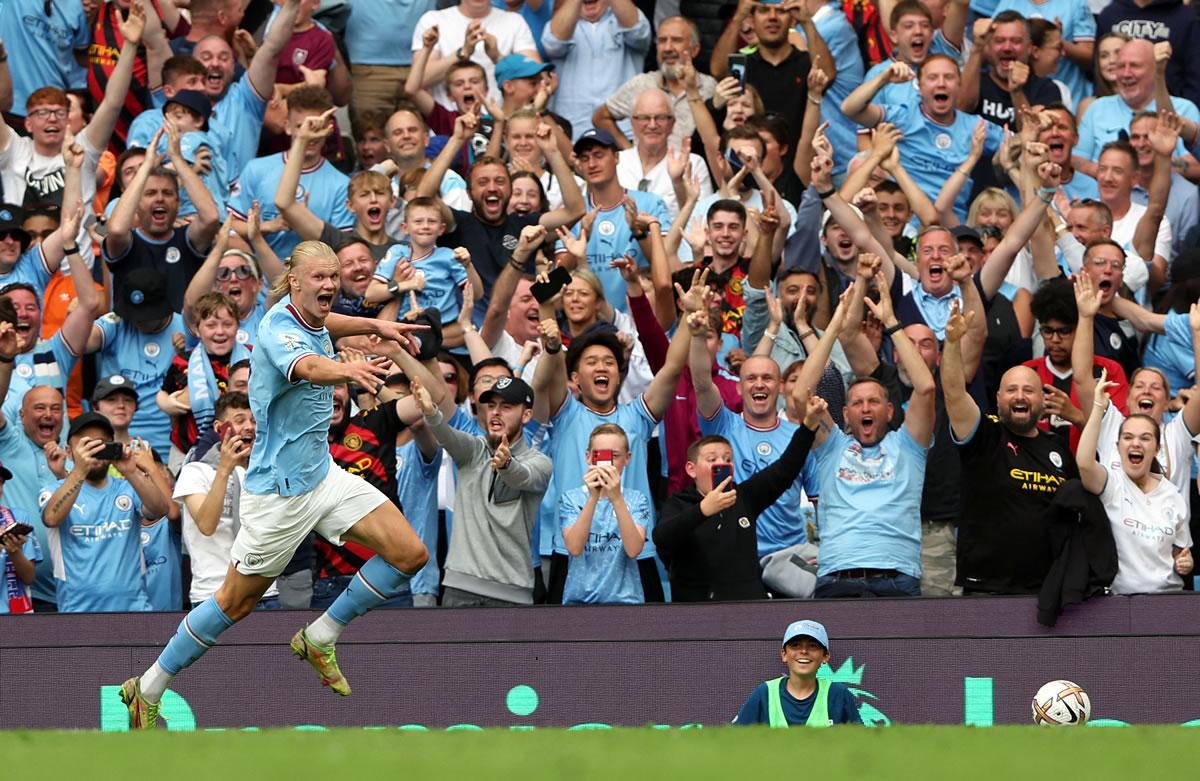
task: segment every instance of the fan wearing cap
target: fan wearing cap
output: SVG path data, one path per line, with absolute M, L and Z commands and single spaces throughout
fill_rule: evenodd
M 74 464 L 64 479 L 45 485 L 39 498 L 43 522 L 48 528 L 60 612 L 148 611 L 149 604 L 142 572 L 141 526 L 151 525 L 168 512 L 170 500 L 151 476 L 151 470 L 158 470 L 149 449 L 134 450 L 122 445 L 120 457 L 104 459 L 98 457 L 116 435 L 110 421 L 99 413 L 87 412 L 72 421 L 67 435 Z M 110 465 L 116 468 L 122 477 L 110 476 Z
M 845 684 L 819 679 L 819 669 L 830 660 L 830 644 L 827 631 L 822 624 L 811 620 L 800 620 L 788 625 L 783 637 L 780 659 L 787 669 L 786 675 L 768 680 L 757 687 L 742 705 L 732 723 L 741 726 L 764 724 L 774 728 L 797 726 L 826 727 L 838 724 L 861 724 L 862 720 L 854 697 Z
M 180 131 L 169 119 L 151 141 L 151 148 L 157 148 L 164 131 L 168 138 L 169 158 L 174 170 L 158 166 L 158 155 L 147 153 L 127 190 L 119 200 L 108 223 L 108 232 L 102 244 L 102 254 L 113 276 L 115 296 L 123 296 L 128 276 L 135 269 L 149 267 L 158 269 L 168 277 L 168 301 L 174 311 L 181 311 L 187 283 L 200 267 L 219 225 L 219 215 L 215 201 L 195 170 L 183 156 Z M 196 208 L 196 213 L 185 226 L 175 227 L 180 205 L 179 185 L 181 181 Z
M 138 408 L 139 401 L 138 392 L 131 382 L 120 374 L 104 376 L 97 384 L 92 397 L 93 408 L 108 419 L 113 427 L 114 433 L 113 440 L 128 445 L 133 441 L 129 428 Z
M 559 69 L 560 88 L 552 99 L 552 108 L 579 130 L 592 125 L 592 115 L 602 100 L 615 92 L 628 80 L 642 72 L 645 58 L 652 41 L 651 25 L 633 0 L 568 0 L 557 6 L 549 24 L 542 31 L 541 40 L 550 61 Z M 496 81 L 500 82 L 500 69 L 498 65 Z
M 111 421 L 118 430 L 128 426 L 130 436 L 147 440 L 160 457 L 166 458 L 171 448 L 171 422 L 156 406 L 156 398 L 176 354 L 172 338 L 187 331 L 182 316 L 171 310 L 167 295 L 167 280 L 161 271 L 148 267 L 134 270 L 128 276 L 126 285 L 117 296 L 113 311 L 97 319 L 92 326 L 85 352 L 97 354 L 97 369 L 102 379 L 93 397 L 93 403 L 98 402 L 100 388 L 111 380 L 113 386 L 134 397 L 134 404 L 129 413 L 134 418 L 121 425 L 122 414 Z
M 11 507 L 8 503 L 0 505 L 0 614 L 11 613 L 28 613 L 34 611 L 30 586 L 34 583 L 36 575 L 36 565 L 43 561 L 42 550 L 36 536 L 32 534 L 33 525 L 24 509 Z M 6 483 L 14 478 L 12 473 L 0 462 L 0 496 Z
M 553 469 L 550 458 L 527 444 L 521 430 L 533 415 L 534 391 L 521 379 L 502 377 L 479 396 L 486 427 L 482 436 L 472 436 L 451 427 L 426 387 L 416 380 L 411 386 L 428 428 L 458 466 L 454 526 L 444 567 L 443 607 L 495 606 L 533 603 L 534 577 L 532 562 L 532 538 L 540 506 Z
M 34 216 L 11 204 L 0 204 L 0 286 L 17 282 L 31 285 L 43 296 L 52 276 L 57 272 L 65 258 L 65 249 L 75 249 L 75 237 L 78 232 L 80 219 L 75 215 L 70 213 L 47 235 L 36 241 L 24 224 Z
M 211 105 L 205 94 L 198 90 L 185 89 L 177 91 L 163 106 L 163 116 L 174 123 L 181 135 L 180 147 L 184 160 L 197 169 L 201 179 L 216 203 L 218 213 L 224 213 L 226 201 L 229 195 L 229 173 L 219 136 L 209 132 L 209 121 L 211 114 Z M 197 212 L 186 190 L 180 194 L 179 218 L 189 217 Z M 162 137 L 156 151 L 160 154 L 168 154 L 168 139 Z
M 586 263 L 601 281 L 605 291 L 605 298 L 619 311 L 627 312 L 626 283 L 620 271 L 611 264 L 627 257 L 634 258 L 639 268 L 650 266 L 648 252 L 656 252 L 653 242 L 659 241 L 658 235 L 651 237 L 651 232 L 665 235 L 671 224 L 670 213 L 664 200 L 654 193 L 623 188 L 617 175 L 619 149 L 612 135 L 607 130 L 592 128 L 581 135 L 574 145 L 577 168 L 587 184 L 587 208 L 597 213 L 587 236 Z M 570 269 L 584 260 L 568 253 L 561 240 L 556 246 L 556 260 Z M 626 201 L 631 201 L 636 215 L 644 214 L 645 230 L 631 223 L 627 216 Z M 576 224 L 569 230 L 574 237 L 581 236 L 582 224 Z
M 477 298 L 475 306 L 475 325 L 480 326 L 490 300 L 490 293 L 505 266 L 511 262 L 518 237 L 526 226 L 536 224 L 550 232 L 582 218 L 585 212 L 584 201 L 567 161 L 559 150 L 556 127 L 542 122 L 537 129 L 537 143 L 563 193 L 563 206 L 545 213 L 533 212 L 523 216 L 508 213 L 508 204 L 512 194 L 511 177 L 503 160 L 489 156 L 478 157 L 470 168 L 467 178 L 472 209 L 469 213 L 451 208 L 452 224 L 437 242 L 444 247 L 465 247 L 470 253 L 472 263 L 482 280 L 485 294 Z M 479 124 L 477 115 L 468 114 L 457 118 L 454 133 L 417 186 L 417 196 L 436 197 L 452 160 Z

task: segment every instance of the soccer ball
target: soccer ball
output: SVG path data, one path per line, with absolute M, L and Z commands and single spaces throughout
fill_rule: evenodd
M 1041 726 L 1086 725 L 1090 716 L 1091 704 L 1087 694 L 1078 684 L 1065 680 L 1056 680 L 1045 684 L 1038 691 L 1032 701 L 1032 712 L 1034 724 Z

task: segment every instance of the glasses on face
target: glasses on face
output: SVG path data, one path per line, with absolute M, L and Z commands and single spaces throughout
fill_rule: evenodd
M 252 270 L 247 264 L 234 267 L 219 267 L 216 274 L 218 281 L 226 281 L 235 276 L 241 280 L 249 279 L 252 275 Z
M 1125 264 L 1125 260 L 1117 259 L 1094 258 L 1086 260 L 1086 264 L 1098 269 L 1109 268 L 1116 270 L 1123 270 Z
M 636 114 L 631 117 L 635 121 L 647 124 L 666 124 L 675 120 L 675 116 L 668 114 L 657 114 L 653 115 L 641 114 Z
M 475 387 L 486 389 L 491 388 L 497 381 L 498 377 L 493 375 L 481 375 L 475 379 Z
M 9 240 L 17 242 L 21 242 L 26 238 L 17 229 L 11 229 L 1 232 L 0 233 L 0 240 Z
M 1074 327 L 1061 327 L 1041 326 L 1040 331 L 1044 339 L 1062 338 L 1066 338 L 1074 332 Z
M 50 118 L 59 119 L 65 119 L 68 114 L 67 108 L 38 108 L 29 112 L 29 115 L 38 119 L 46 119 Z

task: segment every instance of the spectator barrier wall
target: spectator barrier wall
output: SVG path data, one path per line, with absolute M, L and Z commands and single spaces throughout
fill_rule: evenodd
M 1082 685 L 1091 695 L 1094 723 L 1200 723 L 1200 597 L 1181 595 L 1099 598 L 1070 610 L 1053 630 L 1037 624 L 1033 598 L 909 599 L 864 601 L 772 602 L 655 606 L 377 611 L 353 623 L 339 645 L 339 660 L 355 692 L 343 699 L 321 688 L 313 671 L 291 655 L 287 642 L 309 613 L 260 612 L 222 636 L 220 645 L 179 678 L 163 705 L 171 729 L 364 726 L 442 729 L 580 727 L 615 725 L 710 726 L 728 722 L 756 683 L 781 673 L 778 644 L 786 623 L 803 616 L 825 622 L 832 639 L 831 675 L 856 691 L 865 721 L 876 724 L 925 722 L 981 725 L 1029 722 L 1031 695 L 1046 681 L 1065 677 Z M 177 626 L 179 614 L 0 616 L 0 728 L 125 729 L 125 712 L 116 695 L 120 681 L 147 668 Z

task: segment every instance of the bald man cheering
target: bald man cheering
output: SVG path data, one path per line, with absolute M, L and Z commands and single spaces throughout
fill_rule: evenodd
M 1041 380 L 1035 371 L 1025 366 L 1012 367 L 1002 376 L 997 394 L 998 416 L 984 415 L 966 390 L 960 342 L 967 331 L 967 321 L 955 305 L 947 326 L 941 366 L 941 381 L 953 440 L 958 443 L 962 464 L 963 502 L 958 538 L 956 582 L 966 594 L 1037 594 L 1052 562 L 1048 517 L 1056 491 L 1066 480 L 1078 477 L 1078 471 L 1067 442 L 1036 427 L 1045 407 Z

